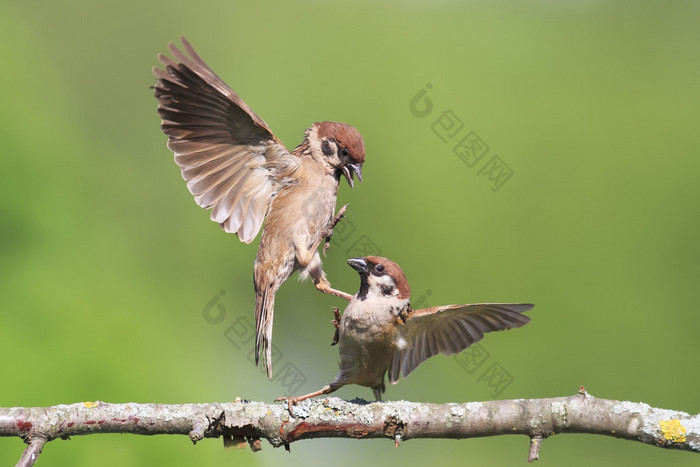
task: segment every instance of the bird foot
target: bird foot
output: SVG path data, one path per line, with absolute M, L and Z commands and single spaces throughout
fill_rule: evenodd
M 332 228 L 334 228 L 337 224 L 345 215 L 345 213 L 349 205 L 350 204 L 345 204 L 345 205 L 341 207 L 335 216 L 331 219 L 330 226 Z
M 336 345 L 339 341 L 339 336 L 340 316 L 340 312 L 338 307 L 333 307 L 334 311 L 334 319 L 332 322 L 335 328 L 335 332 L 331 346 L 332 346 Z
M 305 395 L 292 397 L 280 397 L 275 399 L 275 402 L 286 401 L 290 415 L 290 416 L 294 417 L 293 406 L 304 400 L 321 395 L 330 393 L 338 389 L 342 385 L 333 384 L 325 386 L 319 390 Z
M 295 397 L 279 397 L 274 400 L 276 402 L 286 401 L 287 403 L 288 410 L 291 417 L 294 417 L 293 409 L 293 405 L 295 405 L 302 400 L 304 400 L 304 396 L 297 396 Z
M 349 204 L 345 204 L 345 205 L 341 207 L 337 214 L 330 220 L 322 236 L 325 237 L 325 241 L 322 252 L 325 258 L 327 251 L 330 247 L 331 238 L 335 227 L 338 223 L 345 215 L 345 213 Z

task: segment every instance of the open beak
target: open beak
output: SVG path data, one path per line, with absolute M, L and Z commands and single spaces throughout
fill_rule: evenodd
M 346 164 L 342 166 L 342 171 L 350 186 L 354 189 L 354 183 L 353 176 L 357 175 L 359 181 L 362 182 L 362 166 L 359 164 Z
M 367 263 L 364 259 L 360 258 L 352 258 L 348 259 L 347 263 L 360 274 L 369 274 L 369 267 Z

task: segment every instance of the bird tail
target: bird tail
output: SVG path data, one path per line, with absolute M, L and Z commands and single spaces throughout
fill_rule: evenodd
M 264 362 L 267 376 L 271 379 L 272 373 L 272 350 L 271 343 L 272 339 L 273 323 L 275 290 L 268 288 L 256 291 L 255 322 L 256 322 L 255 359 L 256 365 L 259 365 L 262 360 Z

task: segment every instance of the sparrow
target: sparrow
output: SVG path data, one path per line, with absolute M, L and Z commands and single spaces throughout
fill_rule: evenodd
M 212 70 L 183 37 L 183 52 L 171 43 L 167 45 L 175 59 L 159 54 L 158 58 L 165 69 L 152 68 L 157 81 L 154 87 L 163 133 L 169 137 L 167 143 L 197 204 L 211 211 L 211 220 L 218 223 L 226 233 L 235 233 L 241 242 L 252 243 L 265 221 L 254 267 L 256 339 L 256 365 L 264 359 L 267 376 L 271 377 L 272 352 L 271 345 L 275 293 L 294 271 L 300 271 L 302 280 L 310 276 L 317 290 L 350 300 L 350 295 L 332 288 L 323 270 L 318 248 L 325 238 L 324 255 L 336 224 L 343 216 L 347 204 L 334 215 L 337 193 L 341 176 L 354 188 L 354 175 L 361 181 L 365 152 L 364 142 L 358 130 L 345 123 L 324 121 L 315 123 L 306 130 L 303 142 L 291 152 L 274 135 L 268 125 L 226 84 Z
M 355 384 L 371 388 L 376 399 L 380 401 L 385 390 L 385 374 L 393 385 L 397 383 L 402 373 L 405 378 L 427 359 L 440 353 L 447 355 L 458 353 L 483 338 L 484 333 L 520 327 L 528 323 L 531 319 L 521 313 L 533 308 L 533 304 L 482 303 L 478 304 L 450 305 L 413 310 L 410 303 L 410 288 L 404 272 L 394 261 L 381 257 L 350 258 L 347 263 L 357 271 L 360 277 L 360 288 L 349 302 L 338 322 L 338 311 L 334 323 L 337 327 L 335 342 L 339 343 L 340 371 L 335 381 L 312 393 L 294 397 L 280 397 L 276 401 L 288 401 L 290 413 L 292 405 L 308 398 L 331 393 L 348 384 Z

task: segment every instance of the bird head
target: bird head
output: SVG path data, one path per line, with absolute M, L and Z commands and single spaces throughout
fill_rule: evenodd
M 348 264 L 359 273 L 361 284 L 358 294 L 358 298 L 363 300 L 370 296 L 373 297 L 396 298 L 403 301 L 408 301 L 410 298 L 410 288 L 405 275 L 400 267 L 394 262 L 386 258 L 375 256 L 369 256 L 362 258 L 352 258 L 348 260 Z
M 350 186 L 354 188 L 354 175 L 362 182 L 362 168 L 365 158 L 365 149 L 362 137 L 358 130 L 352 126 L 344 123 L 324 121 L 315 123 L 307 134 L 307 138 L 312 149 L 312 154 L 323 161 L 340 177 L 340 174 L 344 175 Z

